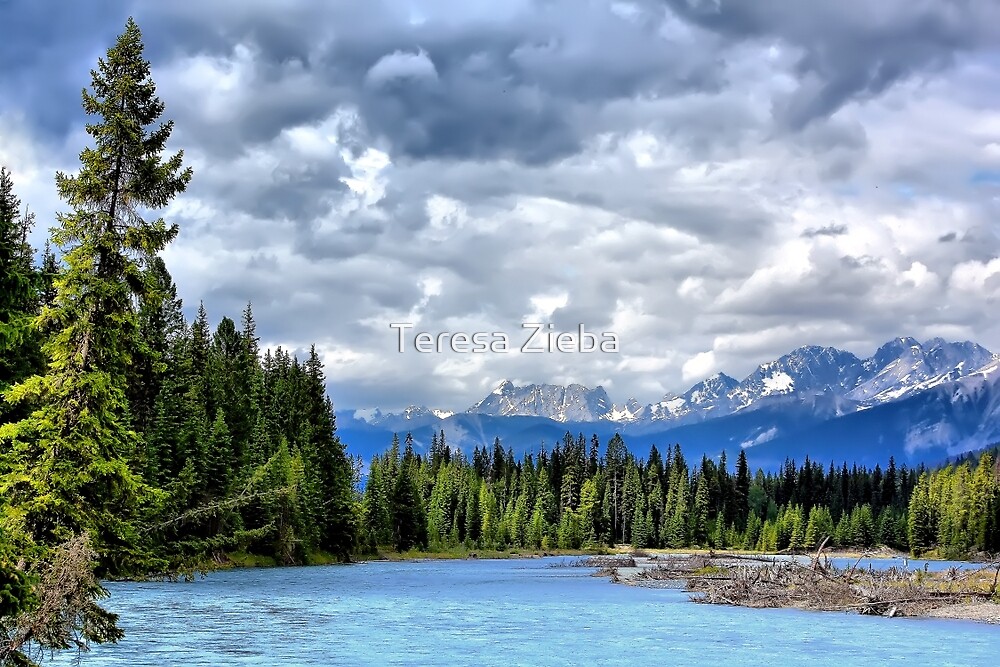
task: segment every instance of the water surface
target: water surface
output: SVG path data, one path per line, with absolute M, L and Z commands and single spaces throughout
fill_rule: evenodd
M 127 638 L 117 646 L 97 647 L 83 658 L 81 665 L 213 665 L 665 665 L 813 665 L 994 665 L 1000 644 L 1000 628 L 961 621 L 890 619 L 790 610 L 756 610 L 693 604 L 682 591 L 628 587 L 590 576 L 592 568 L 553 567 L 571 558 L 494 561 L 379 562 L 347 566 L 247 570 L 216 573 L 192 583 L 112 583 L 109 607 L 120 613 Z

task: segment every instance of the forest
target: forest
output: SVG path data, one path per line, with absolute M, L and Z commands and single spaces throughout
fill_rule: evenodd
M 703 456 L 696 465 L 688 465 L 678 444 L 661 454 L 654 445 L 645 459 L 634 458 L 618 434 L 603 447 L 597 438 L 567 433 L 551 450 L 517 459 L 496 440 L 492 448 L 476 448 L 469 459 L 449 447 L 444 432 L 434 436 L 427 456 L 416 453 L 410 436 L 371 461 L 363 497 L 359 540 L 364 550 L 453 549 L 576 549 L 628 544 L 636 548 L 727 548 L 769 552 L 809 550 L 826 540 L 828 546 L 867 548 L 882 545 L 923 555 L 932 550 L 948 558 L 1000 552 L 1000 487 L 995 450 L 937 469 L 897 467 L 893 459 L 872 469 L 805 461 L 799 466 L 787 459 L 780 472 L 751 471 L 743 449 L 731 471 L 724 452 L 717 460 Z
M 337 436 L 322 364 L 314 348 L 301 359 L 284 349 L 261 351 L 251 306 L 235 321 L 225 316 L 212 331 L 204 308 L 188 323 L 161 254 L 178 233 L 178 227 L 154 215 L 188 187 L 193 175 L 182 154 L 165 152 L 173 128 L 156 93 L 138 25 L 130 19 L 116 43 L 99 62 L 81 99 L 91 144 L 82 150 L 77 174 L 55 173 L 56 189 L 64 205 L 38 261 L 28 239 L 37 220 L 19 200 L 11 171 L 0 168 L 0 464 L 0 664 L 29 665 L 46 650 L 74 648 L 121 639 L 116 615 L 101 607 L 105 578 L 181 577 L 224 560 L 286 564 L 348 560 L 355 546 L 359 463 L 351 459 Z
M 0 167 L 0 543 L 0 664 L 31 665 L 43 652 L 117 641 L 123 636 L 116 616 L 102 606 L 105 579 L 178 578 L 223 565 L 326 563 L 406 550 L 596 549 L 608 546 L 736 548 L 769 551 L 811 549 L 828 537 L 832 545 L 867 547 L 878 545 L 951 556 L 1000 551 L 1000 493 L 995 451 L 936 470 L 906 468 L 889 459 L 884 470 L 788 461 L 780 472 L 752 472 L 742 450 L 731 471 L 725 455 L 688 464 L 678 444 L 636 459 L 619 435 L 604 443 L 567 433 L 563 441 L 519 460 L 499 442 L 466 456 L 439 433 L 425 449 L 406 436 L 366 464 L 350 455 L 338 436 L 323 365 L 314 347 L 306 353 L 261 348 L 251 304 L 234 319 L 224 316 L 214 328 L 203 305 L 189 322 L 161 254 L 180 231 L 157 216 L 195 178 L 182 153 L 166 151 L 173 127 L 163 114 L 138 26 L 130 19 L 114 46 L 99 60 L 82 100 L 90 145 L 81 149 L 79 171 L 54 175 L 62 205 L 42 250 L 28 243 L 37 220 L 19 199 L 12 172 Z

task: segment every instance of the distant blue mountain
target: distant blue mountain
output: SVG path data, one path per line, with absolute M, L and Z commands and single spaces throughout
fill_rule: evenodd
M 366 458 L 389 447 L 393 434 L 412 434 L 419 451 L 428 448 L 433 434 L 444 431 L 447 443 L 468 453 L 475 447 L 491 446 L 495 438 L 518 454 L 551 447 L 567 433 L 599 436 L 603 444 L 618 431 L 635 454 L 644 457 L 653 443 L 662 448 L 679 443 L 690 456 L 718 456 L 723 450 L 733 460 L 740 449 L 746 449 L 752 465 L 771 469 L 790 457 L 800 461 L 807 455 L 820 462 L 881 463 L 893 455 L 899 463 L 935 462 L 1000 441 L 1000 359 L 981 346 L 968 342 L 950 343 L 936 338 L 922 344 L 911 338 L 898 338 L 885 344 L 868 360 L 834 348 L 805 346 L 761 366 L 741 382 L 721 373 L 697 384 L 681 395 L 671 395 L 645 406 L 632 398 L 620 406 L 612 404 L 603 388 L 589 389 L 581 386 L 531 385 L 517 388 L 507 380 L 476 405 L 461 413 L 442 412 L 415 406 L 394 415 L 374 409 L 338 413 L 339 434 L 352 451 Z

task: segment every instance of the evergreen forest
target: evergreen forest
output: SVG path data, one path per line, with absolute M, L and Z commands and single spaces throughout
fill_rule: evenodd
M 1000 551 L 1000 485 L 995 450 L 937 469 L 898 467 L 893 459 L 872 469 L 787 460 L 779 472 L 751 471 L 744 449 L 731 469 L 725 454 L 689 464 L 678 444 L 662 453 L 654 445 L 645 459 L 633 457 L 619 434 L 604 445 L 595 437 L 568 434 L 550 450 L 518 459 L 497 440 L 491 448 L 475 448 L 470 459 L 448 447 L 445 432 L 435 435 L 426 456 L 416 453 L 412 438 L 393 442 L 389 450 L 371 461 L 361 504 L 359 546 L 363 551 L 423 549 L 580 549 L 625 544 L 638 548 L 691 548 L 734 549 L 769 552 L 810 550 L 820 546 L 866 549 L 878 546 L 957 558 Z

